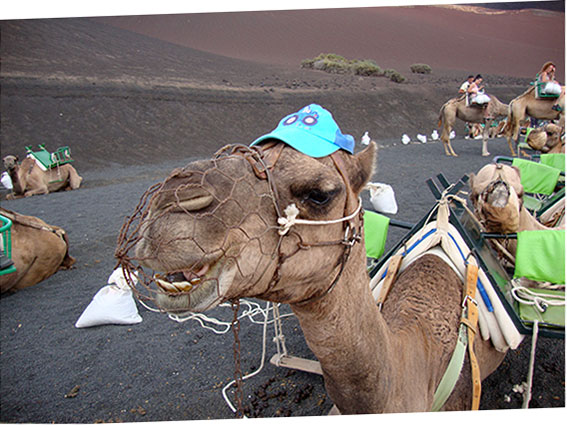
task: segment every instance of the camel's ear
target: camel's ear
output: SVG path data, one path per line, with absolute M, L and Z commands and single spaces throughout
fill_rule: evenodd
M 373 175 L 375 170 L 375 161 L 377 153 L 377 147 L 375 142 L 371 141 L 367 148 L 360 152 L 354 155 L 353 168 L 349 168 L 350 181 L 351 187 L 355 194 L 359 194 Z

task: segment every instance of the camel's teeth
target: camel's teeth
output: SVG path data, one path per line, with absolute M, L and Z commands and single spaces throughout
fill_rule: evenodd
M 172 283 L 159 278 L 155 278 L 156 282 L 164 291 L 173 293 L 186 292 L 191 291 L 195 284 L 190 283 L 185 281 Z

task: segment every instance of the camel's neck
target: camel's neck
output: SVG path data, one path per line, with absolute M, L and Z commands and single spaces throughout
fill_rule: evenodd
M 12 168 L 8 168 L 8 175 L 9 175 L 12 182 L 13 192 L 15 194 L 22 194 L 24 186 L 21 182 L 19 172 L 19 168 L 17 165 Z
M 520 211 L 519 231 L 532 230 L 545 230 L 550 229 L 538 222 L 536 218 L 532 216 L 526 208 L 523 205 Z
M 374 302 L 365 268 L 366 262 L 363 245 L 356 245 L 339 282 L 330 294 L 319 301 L 301 305 L 292 305 L 292 309 L 298 317 L 307 342 L 321 364 L 323 370 L 327 392 L 333 401 L 342 412 L 355 413 L 374 413 L 394 411 L 399 402 L 393 405 L 392 401 L 397 400 L 396 391 L 401 389 L 398 384 L 400 364 L 395 364 L 395 360 L 401 358 L 398 345 L 398 338 L 394 338 Z

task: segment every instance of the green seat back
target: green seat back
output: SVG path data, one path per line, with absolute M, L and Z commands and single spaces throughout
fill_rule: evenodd
M 561 171 L 565 172 L 565 153 L 555 153 L 551 154 L 549 153 L 547 154 L 540 154 L 540 162 L 545 165 L 547 165 L 558 169 Z
M 380 258 L 384 252 L 388 229 L 390 220 L 388 217 L 372 211 L 364 211 L 364 236 L 367 256 L 376 259 Z
M 532 280 L 550 282 L 554 284 L 565 284 L 565 230 L 532 230 L 518 232 L 517 237 L 517 245 L 514 278 L 524 277 Z
M 558 181 L 560 173 L 559 169 L 541 163 L 519 158 L 514 158 L 512 164 L 514 166 L 519 168 L 521 175 L 521 182 L 525 192 L 549 195 L 553 193 Z

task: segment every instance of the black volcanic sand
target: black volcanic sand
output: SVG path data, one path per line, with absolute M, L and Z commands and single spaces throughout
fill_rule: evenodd
M 262 66 L 201 53 L 82 20 L 2 22 L 2 65 L 0 105 L 2 113 L 1 140 L 2 154 L 25 155 L 24 146 L 46 143 L 49 150 L 69 144 L 84 183 L 79 190 L 7 201 L 2 190 L 2 206 L 66 228 L 70 241 L 70 252 L 78 260 L 73 270 L 59 272 L 39 285 L 0 298 L 0 421 L 19 423 L 60 423 L 125 422 L 233 418 L 220 389 L 233 378 L 233 334 L 216 335 L 193 321 L 177 323 L 139 306 L 142 324 L 75 329 L 74 323 L 114 269 L 116 237 L 126 215 L 131 214 L 144 190 L 176 168 L 196 158 L 208 157 L 226 143 L 247 143 L 273 128 L 282 116 L 314 101 L 331 110 L 343 130 L 358 138 L 367 130 L 380 146 L 375 180 L 393 185 L 400 209 L 395 218 L 415 223 L 436 203 L 424 180 L 441 172 L 452 182 L 466 173 L 475 172 L 490 160 L 480 156 L 480 142 L 457 138 L 453 144 L 460 158 L 445 158 L 441 143 L 401 145 L 401 135 L 430 134 L 436 127 L 438 109 L 458 85 L 463 73 L 439 72 L 426 76 L 409 76 L 407 84 L 397 85 L 384 79 L 324 75 L 313 71 Z M 279 368 L 267 363 L 260 374 L 244 382 L 245 403 L 256 417 L 323 415 L 332 407 L 320 376 Z M 565 407 L 564 340 L 539 338 L 531 407 Z M 530 344 L 527 339 L 518 350 L 510 351 L 503 365 L 483 383 L 482 409 L 519 409 L 523 398 L 511 389 L 527 377 Z M 250 372 L 260 366 L 262 327 L 244 320 L 240 334 L 243 372 Z M 490 90 L 506 103 L 523 91 L 528 80 L 504 76 L 489 76 Z M 291 354 L 312 358 L 294 317 L 284 321 L 285 342 Z M 489 141 L 492 156 L 509 154 L 504 139 Z M 404 235 L 403 230 L 392 229 L 387 242 L 390 247 Z M 219 308 L 209 314 L 230 321 L 231 309 Z M 270 326 L 267 344 L 267 359 L 275 353 Z M 463 136 L 463 124 L 459 122 L 456 134 Z M 368 193 L 363 202 L 368 209 Z

